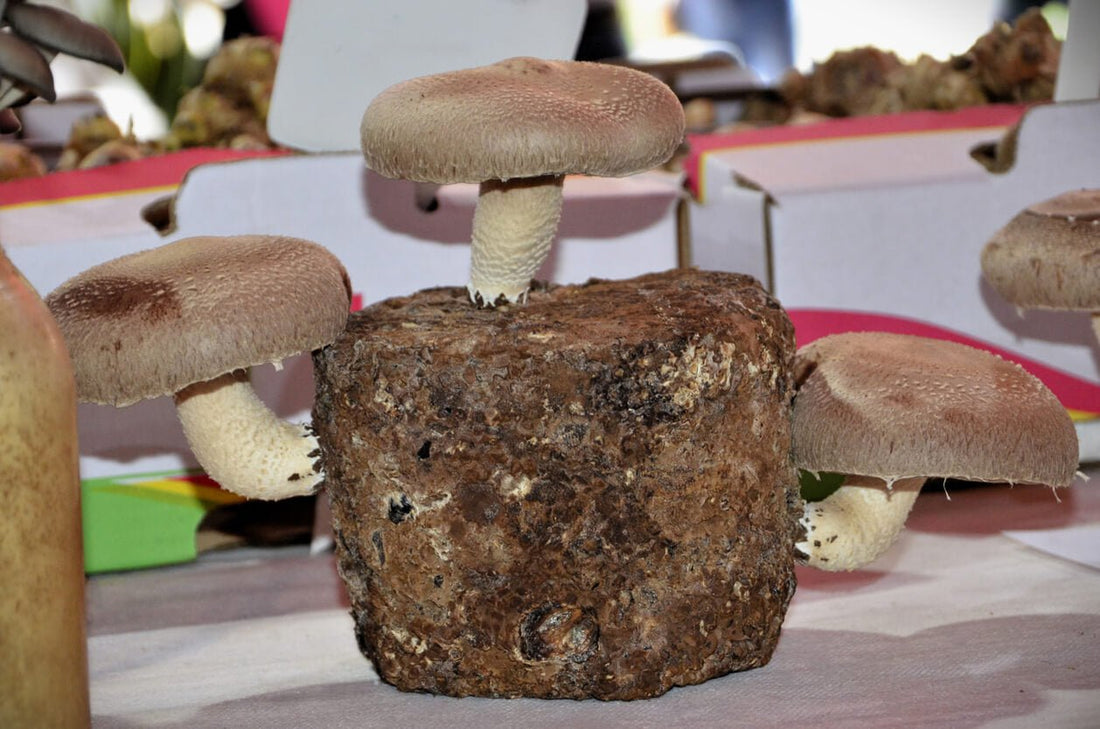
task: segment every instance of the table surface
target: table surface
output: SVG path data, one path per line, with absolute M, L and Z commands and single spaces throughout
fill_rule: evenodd
M 311 555 L 304 546 L 208 553 L 192 564 L 91 578 L 87 587 L 93 727 L 279 727 L 566 728 L 781 726 L 966 728 L 1100 727 L 1100 569 L 1032 547 L 1005 533 L 1020 530 L 1088 531 L 1100 525 L 1100 468 L 1068 489 L 995 485 L 944 491 L 925 489 L 898 544 L 869 568 L 846 574 L 802 569 L 777 650 L 768 666 L 673 690 L 657 699 L 629 702 L 463 699 L 404 693 L 384 684 L 357 650 L 345 596 L 330 553 Z

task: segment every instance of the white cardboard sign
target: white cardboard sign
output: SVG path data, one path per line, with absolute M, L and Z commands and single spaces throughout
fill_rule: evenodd
M 274 140 L 288 147 L 314 152 L 359 150 L 359 122 L 368 103 L 383 89 L 407 78 L 493 63 L 516 55 L 566 60 L 574 56 L 587 10 L 587 0 L 372 0 L 350 3 L 343 0 L 295 0 L 290 4 L 268 121 L 268 131 Z

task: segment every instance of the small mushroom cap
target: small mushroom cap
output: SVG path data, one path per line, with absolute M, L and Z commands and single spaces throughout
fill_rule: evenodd
M 854 332 L 827 336 L 802 347 L 796 355 L 794 369 L 797 387 L 792 416 L 792 451 L 795 464 L 800 469 L 870 476 L 890 480 L 906 477 L 941 477 L 980 481 L 1041 484 L 1064 487 L 1073 481 L 1078 463 L 1077 435 L 1068 413 L 1046 386 L 1018 365 L 987 351 L 944 340 L 881 332 Z
M 616 65 L 517 57 L 491 65 L 410 79 L 383 90 L 368 107 L 361 122 L 362 149 L 369 168 L 385 176 L 439 184 L 570 174 L 621 177 L 657 167 L 673 155 L 684 137 L 684 117 L 681 103 L 666 84 L 643 72 Z
M 992 287 L 1006 300 L 1020 307 L 1100 312 L 1100 189 L 1084 189 L 1069 192 L 1031 206 L 1018 214 L 992 237 L 982 251 L 981 264 L 983 274 Z
M 68 280 L 45 298 L 72 355 L 79 399 L 85 401 L 123 406 L 148 398 L 174 394 L 190 384 L 209 380 L 223 374 L 314 350 L 332 342 L 347 322 L 351 288 L 344 266 L 326 248 L 311 242 L 285 236 L 192 237 L 102 263 Z
M 56 92 L 52 72 L 47 61 L 34 45 L 13 33 L 0 31 L 0 80 L 9 80 L 19 88 L 50 102 L 56 101 Z

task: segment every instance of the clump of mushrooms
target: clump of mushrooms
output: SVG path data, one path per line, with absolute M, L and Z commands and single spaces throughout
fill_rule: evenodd
M 469 290 L 472 301 L 493 307 L 501 298 L 509 302 L 522 301 L 537 270 L 548 255 L 561 215 L 563 182 L 566 175 L 627 176 L 659 166 L 671 157 L 684 138 L 684 115 L 678 98 L 664 83 L 647 74 L 619 65 L 517 57 L 487 66 L 410 79 L 385 89 L 368 105 L 361 122 L 362 150 L 369 168 L 384 176 L 434 184 L 476 183 L 480 186 L 473 224 Z
M 269 362 L 280 368 L 282 359 L 326 346 L 343 330 L 349 314 L 351 291 L 346 271 L 337 258 L 319 244 L 294 238 L 265 236 L 191 237 L 94 266 L 62 284 L 45 298 L 72 355 L 79 400 L 122 407 L 148 398 L 173 395 L 186 439 L 202 468 L 225 489 L 249 498 L 278 499 L 314 492 L 322 478 L 316 468 L 317 442 L 307 426 L 281 420 L 259 399 L 250 385 L 249 368 Z
M 981 253 L 981 267 L 985 279 L 1007 301 L 1021 308 L 1029 308 L 1086 312 L 1090 314 L 1095 335 L 1100 339 L 1100 189 L 1081 189 L 1066 192 L 1028 207 L 1016 215 L 987 242 Z
M 792 449 L 795 466 L 805 471 L 843 474 L 843 484 L 824 500 L 806 503 L 804 513 L 805 540 L 796 545 L 806 564 L 830 571 L 864 568 L 894 544 L 927 478 L 1067 486 L 1074 480 L 1078 462 L 1077 435 L 1067 411 L 1045 385 L 1018 365 L 987 351 L 944 340 L 880 332 L 853 332 L 826 336 L 800 348 L 794 362 L 794 376 L 797 387 L 792 416 Z
M 10 133 L 20 130 L 19 120 L 10 108 L 28 102 L 37 96 L 52 103 L 56 98 L 53 75 L 49 67 L 50 62 L 59 52 L 107 66 L 121 73 L 125 65 L 119 45 L 101 28 L 85 22 L 70 12 L 53 6 L 35 4 L 18 0 L 0 0 L 0 133 Z

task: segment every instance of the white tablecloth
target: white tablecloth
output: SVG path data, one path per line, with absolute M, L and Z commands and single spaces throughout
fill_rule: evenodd
M 1100 526 L 1100 484 L 1094 479 L 1055 494 L 1047 488 L 992 486 L 923 493 L 899 545 L 864 572 L 832 574 L 803 569 L 776 653 L 767 667 L 677 689 L 657 699 L 629 702 L 456 699 L 400 692 L 381 682 L 357 649 L 332 555 L 309 556 L 304 549 L 240 550 L 206 556 L 191 565 L 92 578 L 89 585 L 91 687 L 94 727 L 326 727 L 492 728 L 785 727 L 793 726 L 966 728 L 1100 727 L 1100 570 L 1071 558 L 1087 550 Z M 1060 557 L 1021 541 L 1035 529 L 1069 535 Z

